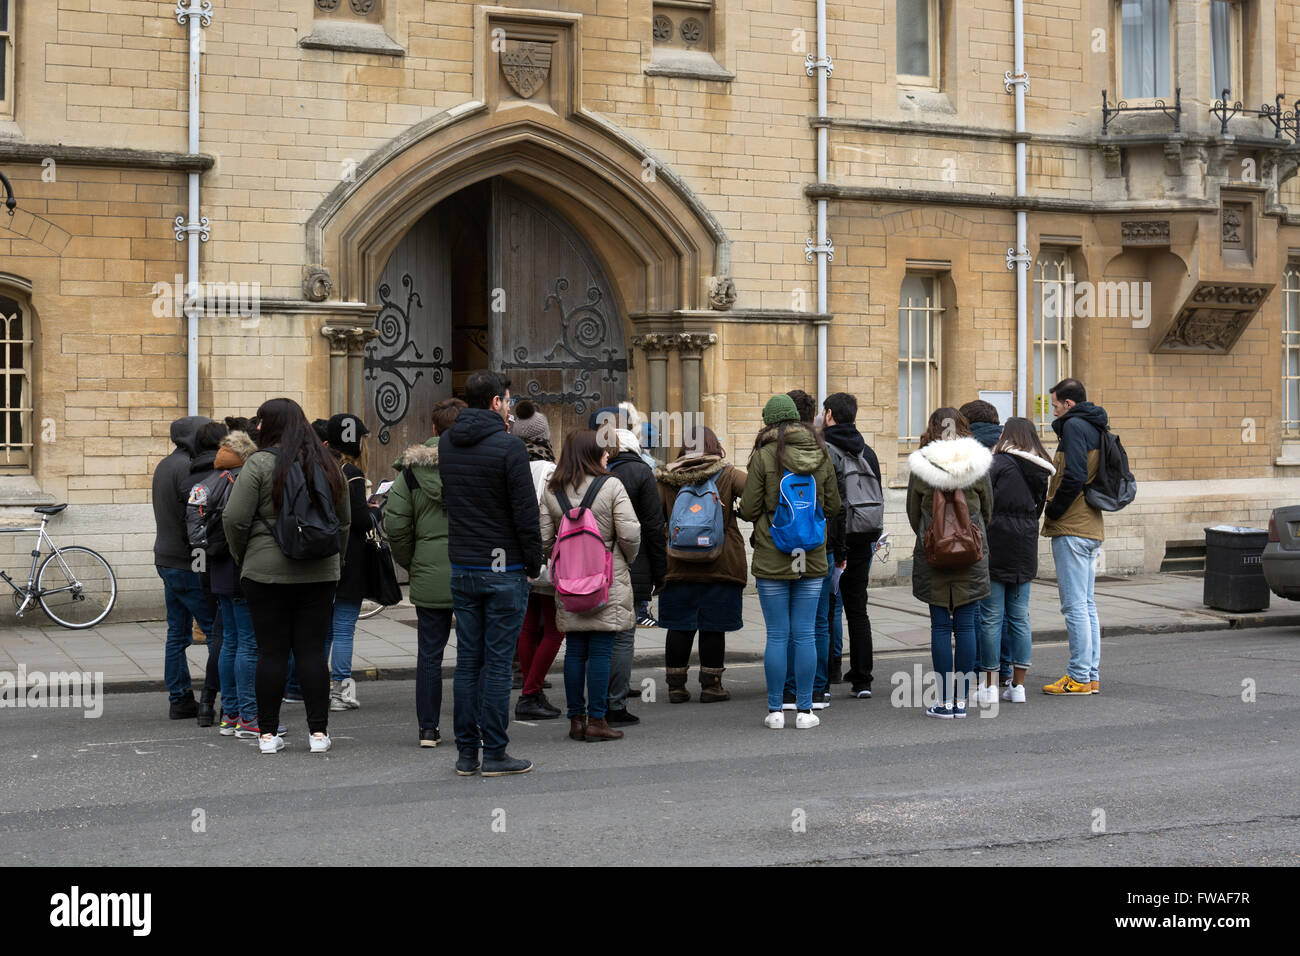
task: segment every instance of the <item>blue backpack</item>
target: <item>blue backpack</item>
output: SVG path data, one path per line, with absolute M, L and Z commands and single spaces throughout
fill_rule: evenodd
M 714 561 L 722 552 L 725 541 L 724 512 L 717 486 L 716 474 L 701 482 L 680 487 L 669 519 L 667 550 L 668 555 L 679 560 L 695 562 Z
M 814 475 L 802 475 L 786 470 L 779 485 L 779 497 L 775 514 L 770 529 L 771 538 L 776 548 L 783 553 L 792 554 L 797 550 L 807 553 L 825 544 L 826 522 L 822 508 L 817 498 L 816 480 Z

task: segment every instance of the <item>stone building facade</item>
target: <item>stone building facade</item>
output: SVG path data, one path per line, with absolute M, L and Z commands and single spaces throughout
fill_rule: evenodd
M 1015 130 L 1013 4 L 1008 0 L 847 0 L 826 7 L 827 106 L 818 114 L 815 0 L 574 0 L 488 4 L 443 0 L 74 0 L 0 0 L 4 87 L 0 102 L 0 168 L 12 181 L 18 209 L 0 217 L 0 299 L 7 353 L 0 511 L 20 519 L 34 503 L 71 502 L 51 530 L 104 552 L 118 571 L 123 614 L 157 607 L 149 479 L 187 402 L 187 240 L 189 182 L 197 174 L 201 219 L 197 410 L 206 415 L 250 414 L 265 397 L 291 395 L 314 417 L 353 410 L 371 423 L 372 475 L 424 430 L 428 407 L 476 367 L 498 364 L 564 428 L 614 398 L 662 413 L 700 413 L 736 459 L 745 461 L 767 396 L 796 386 L 816 390 L 818 325 L 826 326 L 828 388 L 859 395 L 860 426 L 885 463 L 898 558 L 911 550 L 901 500 L 918 415 L 981 395 L 1005 402 L 1017 387 L 1016 257 L 1028 257 L 1028 413 L 1044 419 L 1043 386 L 1070 371 L 1113 416 L 1142 485 L 1138 502 L 1108 523 L 1107 570 L 1154 569 L 1209 522 L 1257 523 L 1300 494 L 1300 234 L 1295 102 L 1300 95 L 1300 3 L 1257 0 L 1085 0 L 1024 3 L 1025 130 Z M 199 22 L 199 149 L 188 149 L 190 9 Z M 830 245 L 826 310 L 817 312 L 816 208 L 824 200 Z M 21 565 L 28 540 L 2 536 L 4 567 Z M 1025 192 L 1016 192 L 1016 144 L 1025 145 Z M 1027 212 L 1027 242 L 1017 249 L 1016 211 Z M 817 136 L 827 138 L 827 172 L 818 177 Z M 882 579 L 908 570 L 906 560 L 873 570 Z

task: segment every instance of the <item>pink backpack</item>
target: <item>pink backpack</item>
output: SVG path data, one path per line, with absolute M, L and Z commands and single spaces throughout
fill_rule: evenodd
M 608 474 L 594 478 L 576 509 L 572 508 L 563 489 L 555 492 L 562 514 L 550 564 L 550 579 L 555 588 L 558 602 L 565 611 L 572 613 L 590 612 L 606 605 L 609 600 L 613 574 L 613 554 L 605 546 L 595 518 L 590 509 Z

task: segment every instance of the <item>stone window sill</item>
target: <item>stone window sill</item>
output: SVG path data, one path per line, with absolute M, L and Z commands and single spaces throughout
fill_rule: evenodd
M 376 24 L 339 22 L 327 20 L 318 20 L 313 23 L 312 33 L 299 41 L 299 47 L 306 49 L 315 49 L 397 56 L 405 56 L 405 50 L 388 36 L 382 27 Z
M 651 64 L 644 69 L 645 75 L 729 82 L 735 79 L 735 74 L 725 69 L 707 52 L 703 51 L 666 48 L 656 48 L 653 53 Z
M 898 90 L 898 107 L 900 111 L 950 115 L 956 115 L 957 111 L 948 95 L 941 91 L 901 87 Z
M 34 507 L 55 504 L 56 500 L 53 495 L 41 490 L 35 478 L 29 475 L 0 475 L 0 507 L 8 506 L 19 507 L 25 506 Z

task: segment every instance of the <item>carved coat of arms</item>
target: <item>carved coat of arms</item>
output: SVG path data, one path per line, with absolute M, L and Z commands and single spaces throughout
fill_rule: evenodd
M 547 43 L 528 41 L 509 41 L 501 55 L 502 61 L 502 70 L 509 85 L 518 95 L 526 99 L 535 95 L 545 82 L 550 70 L 552 55 L 551 45 Z

